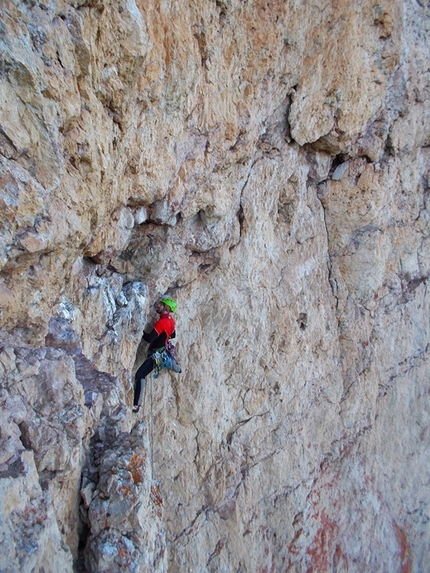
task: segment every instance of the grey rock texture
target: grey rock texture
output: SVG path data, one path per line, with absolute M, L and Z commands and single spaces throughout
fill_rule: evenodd
M 429 5 L 417 0 L 348 1 L 242 0 L 3 0 L 0 28 L 0 497 L 1 571 L 33 573 L 195 572 L 319 572 L 420 573 L 426 571 L 430 548 L 429 511 L 429 403 L 430 145 Z M 164 373 L 147 383 L 144 405 L 137 417 L 131 413 L 134 372 L 146 354 L 140 336 L 154 321 L 153 303 L 165 292 L 177 300 L 177 351 L 183 374 Z

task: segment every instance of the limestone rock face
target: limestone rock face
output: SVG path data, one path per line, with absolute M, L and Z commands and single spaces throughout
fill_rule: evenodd
M 3 0 L 0 30 L 0 445 L 0 570 L 7 572 L 159 572 L 278 571 L 425 572 L 429 545 L 429 403 L 430 145 L 429 6 L 414 0 L 299 2 L 292 0 L 31 0 Z M 137 416 L 132 414 L 133 374 L 146 355 L 140 336 L 156 319 L 152 304 L 165 292 L 177 300 L 177 354 L 183 374 L 167 372 L 147 381 L 144 405 Z
M 148 480 L 148 445 L 143 437 L 148 435 L 143 424 L 137 424 L 130 433 L 122 433 L 107 449 L 106 436 L 102 435 L 95 436 L 99 440 L 93 448 L 94 456 L 85 469 L 81 492 L 86 510 L 82 512 L 83 519 L 90 528 L 91 533 L 85 551 L 85 563 L 87 570 L 94 571 L 124 570 L 131 571 L 166 570 L 166 550 L 165 533 L 161 519 L 163 500 L 157 484 Z M 117 421 L 112 418 L 111 423 Z

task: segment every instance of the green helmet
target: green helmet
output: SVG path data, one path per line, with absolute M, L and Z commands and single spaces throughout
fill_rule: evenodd
M 175 312 L 176 308 L 177 308 L 177 304 L 173 299 L 169 298 L 163 298 L 159 301 L 164 304 L 170 308 L 171 312 Z

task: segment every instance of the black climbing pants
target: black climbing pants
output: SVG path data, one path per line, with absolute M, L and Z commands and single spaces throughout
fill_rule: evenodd
M 133 404 L 136 406 L 141 404 L 141 401 L 144 388 L 144 382 L 142 385 L 142 379 L 145 379 L 147 375 L 153 371 L 155 366 L 155 362 L 152 356 L 151 356 L 140 366 L 135 375 L 135 379 L 134 400 Z

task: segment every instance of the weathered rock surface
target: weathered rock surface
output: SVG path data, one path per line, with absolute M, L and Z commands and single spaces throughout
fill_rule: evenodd
M 81 492 L 84 499 L 83 519 L 90 528 L 90 535 L 85 550 L 85 565 L 89 571 L 125 570 L 135 571 L 166 570 L 166 550 L 165 533 L 161 517 L 163 500 L 157 484 L 149 480 L 147 452 L 149 448 L 144 439 L 147 434 L 143 424 L 137 424 L 130 433 L 122 433 L 107 447 L 106 434 L 96 435 L 97 441 L 94 445 L 92 458 L 85 469 Z M 118 422 L 115 418 L 110 420 L 109 426 Z
M 430 143 L 429 7 L 425 2 L 410 0 L 299 2 L 292 0 L 118 0 L 3 0 L 0 30 L 0 403 L 0 492 L 1 571 L 9 572 L 284 571 L 425 572 L 429 553 L 429 403 Z M 154 319 L 150 306 L 165 291 L 177 299 L 178 352 L 183 374 L 164 373 L 147 388 L 144 408 L 136 419 L 131 412 L 133 370 L 144 355 L 141 332 Z

